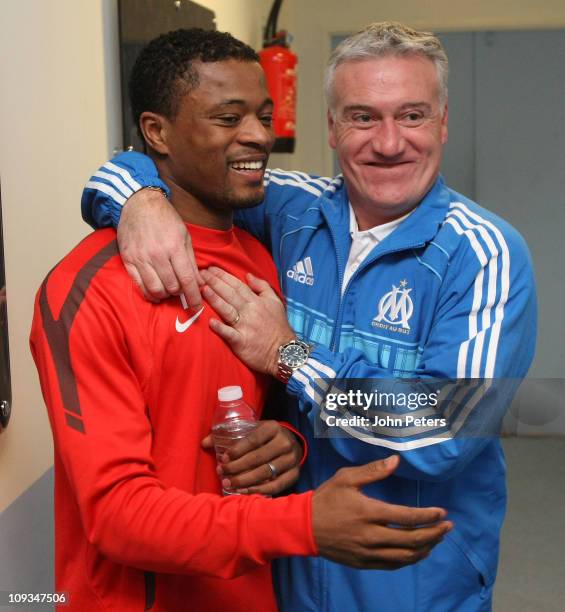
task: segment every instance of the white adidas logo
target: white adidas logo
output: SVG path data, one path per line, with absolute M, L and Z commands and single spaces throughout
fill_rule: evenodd
M 307 257 L 302 260 L 297 262 L 292 269 L 287 270 L 286 276 L 297 282 L 311 286 L 314 284 L 314 273 L 311 258 Z

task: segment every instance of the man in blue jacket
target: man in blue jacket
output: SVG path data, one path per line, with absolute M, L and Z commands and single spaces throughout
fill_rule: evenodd
M 263 241 L 271 250 L 286 298 L 289 325 L 273 309 L 274 294 L 263 281 L 250 277 L 248 287 L 217 269 L 203 271 L 204 294 L 222 318 L 211 325 L 249 366 L 272 374 L 286 383 L 296 423 L 309 441 L 310 453 L 297 487 L 302 490 L 320 485 L 339 469 L 399 452 L 403 460 L 395 476 L 366 488 L 369 495 L 392 503 L 446 507 L 456 527 L 424 562 L 391 573 L 352 569 L 325 559 L 298 558 L 279 561 L 276 574 L 280 607 L 284 610 L 489 611 L 498 558 L 499 534 L 505 510 L 505 464 L 500 444 L 492 434 L 512 394 L 502 382 L 523 379 L 533 358 L 536 330 L 535 289 L 529 253 L 521 236 L 505 221 L 445 186 L 439 172 L 443 146 L 447 139 L 447 57 L 437 37 L 393 23 L 373 24 L 343 42 L 330 57 L 325 79 L 331 147 L 335 148 L 344 175 L 331 179 L 275 170 L 265 172 L 265 201 L 255 209 L 238 212 L 237 223 Z M 159 298 L 182 289 L 195 307 L 200 300 L 184 250 L 185 233 L 160 193 L 144 190 L 127 204 L 119 229 L 124 253 L 147 292 Z M 153 166 L 139 153 L 119 155 L 105 170 L 88 184 L 83 199 L 83 215 L 98 225 L 116 221 L 131 190 L 124 182 L 164 188 Z M 368 393 L 348 394 L 343 389 L 351 379 L 369 380 Z M 156 249 L 160 254 L 147 265 L 148 254 L 163 237 L 175 245 Z M 226 172 L 243 173 L 257 171 L 254 165 L 228 164 Z M 381 404 L 374 397 L 397 400 L 403 395 L 407 403 Z M 393 384 L 404 379 L 419 379 L 420 383 Z

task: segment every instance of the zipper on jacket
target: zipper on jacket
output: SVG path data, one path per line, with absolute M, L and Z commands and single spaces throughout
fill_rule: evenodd
M 341 327 L 341 322 L 343 314 L 343 299 L 345 296 L 346 291 L 341 296 L 341 288 L 343 281 L 344 267 L 341 261 L 336 237 L 334 233 L 332 225 L 328 222 L 328 228 L 333 241 L 337 264 L 338 274 L 338 284 L 337 288 L 338 294 L 338 312 L 336 317 L 330 345 L 330 351 L 336 351 L 337 338 L 341 338 L 341 334 L 337 332 Z

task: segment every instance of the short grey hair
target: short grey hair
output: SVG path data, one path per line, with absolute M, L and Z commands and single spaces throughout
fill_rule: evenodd
M 347 38 L 338 45 L 329 58 L 324 77 L 324 90 L 328 107 L 333 110 L 332 87 L 336 69 L 341 64 L 352 61 L 359 61 L 377 57 L 418 55 L 429 58 L 435 65 L 438 77 L 440 102 L 442 109 L 447 100 L 448 84 L 448 58 L 440 41 L 433 33 L 416 30 L 397 22 L 377 22 L 369 25 L 359 32 Z

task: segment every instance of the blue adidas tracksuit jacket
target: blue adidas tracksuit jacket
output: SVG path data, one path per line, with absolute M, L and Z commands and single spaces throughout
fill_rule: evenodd
M 289 558 L 276 561 L 275 576 L 281 609 L 288 611 L 381 611 L 385 612 L 490 610 L 498 557 L 499 535 L 506 503 L 504 456 L 497 437 L 477 434 L 484 422 L 497 423 L 513 392 L 494 386 L 481 401 L 470 390 L 461 401 L 442 404 L 447 425 L 413 428 L 343 426 L 339 436 L 318 437 L 320 414 L 329 415 L 324 399 L 328 379 L 358 378 L 380 380 L 412 377 L 422 379 L 519 379 L 525 376 L 533 357 L 536 334 L 536 310 L 534 280 L 529 252 L 521 236 L 505 221 L 446 187 L 440 177 L 418 207 L 358 266 L 342 296 L 341 285 L 350 245 L 348 196 L 342 179 L 317 178 L 298 172 L 267 171 L 265 202 L 257 208 L 237 213 L 237 223 L 268 245 L 279 271 L 290 323 L 298 335 L 316 345 L 308 364 L 295 373 L 288 384 L 297 424 L 309 443 L 309 458 L 302 471 L 298 489 L 316 488 L 340 468 L 361 464 L 399 452 L 403 461 L 394 476 L 366 488 L 366 493 L 384 501 L 412 506 L 442 506 L 456 526 L 424 561 L 393 572 L 351 569 L 320 558 Z M 116 224 L 123 200 L 141 185 L 161 185 L 151 160 L 139 154 L 126 152 L 108 163 L 90 180 L 83 196 L 83 217 L 96 225 Z M 469 425 L 473 434 L 461 435 Z M 431 413 L 423 408 L 418 415 Z

